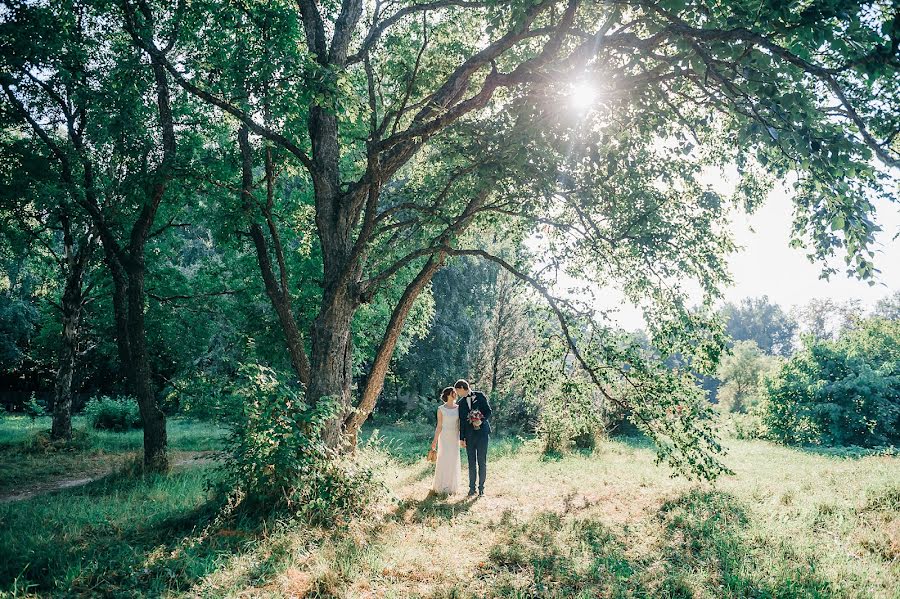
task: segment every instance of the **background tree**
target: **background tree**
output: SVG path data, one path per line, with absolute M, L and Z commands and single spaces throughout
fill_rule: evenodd
M 767 296 L 757 298 L 745 298 L 737 305 L 728 303 L 722 308 L 722 313 L 727 322 L 726 329 L 730 337 L 736 341 L 752 340 L 765 354 L 787 356 L 792 353 L 797 324 L 779 305 L 771 302 Z
M 726 411 L 744 412 L 760 403 L 765 395 L 764 381 L 777 365 L 777 359 L 762 352 L 754 341 L 739 341 L 734 344 L 730 354 L 722 358 L 717 370 L 717 377 L 722 383 L 717 391 L 718 402 Z
M 843 332 L 852 329 L 862 317 L 863 312 L 860 300 L 848 300 L 844 302 L 840 302 L 827 298 L 814 298 L 807 304 L 796 309 L 796 316 L 801 332 L 809 335 L 818 340 L 834 340 Z
M 91 226 L 58 183 L 59 173 L 52 160 L 29 146 L 29 140 L 12 138 L 3 147 L 5 181 L 2 186 L 2 200 L 5 214 L 15 222 L 7 224 L 7 232 L 13 226 L 30 237 L 30 243 L 19 248 L 22 253 L 48 262 L 48 287 L 60 287 L 58 291 L 46 294 L 45 298 L 58 312 L 58 341 L 53 344 L 57 354 L 51 407 L 53 415 L 51 439 L 58 441 L 71 439 L 72 384 L 83 335 L 82 315 L 93 283 L 89 278 L 97 239 Z
M 876 304 L 873 311 L 873 315 L 890 320 L 900 320 L 900 289 L 887 296 L 879 300 Z

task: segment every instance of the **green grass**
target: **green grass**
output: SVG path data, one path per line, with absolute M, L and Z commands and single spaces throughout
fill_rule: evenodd
M 544 459 L 534 441 L 511 437 L 493 442 L 486 498 L 441 498 L 429 493 L 432 467 L 422 459 L 432 431 L 422 425 L 392 424 L 366 433 L 384 464 L 389 496 L 375 506 L 376 518 L 333 529 L 314 529 L 293 521 L 260 521 L 250 514 L 215 517 L 221 506 L 206 490 L 206 480 L 217 475 L 206 466 L 179 470 L 165 477 L 116 474 L 79 488 L 0 505 L 0 591 L 40 596 L 281 597 L 710 597 L 798 598 L 803 597 L 900 598 L 900 458 L 890 455 L 826 455 L 754 441 L 728 440 L 728 464 L 736 473 L 711 484 L 672 479 L 669 471 L 654 464 L 652 449 L 640 439 L 602 441 L 595 450 Z
M 76 416 L 73 420 L 73 441 L 60 447 L 49 443 L 50 417 L 41 417 L 34 421 L 22 416 L 6 416 L 0 419 L 0 495 L 19 491 L 52 479 L 91 477 L 118 467 L 139 455 L 142 445 L 142 431 L 114 432 L 95 430 L 89 427 L 84 417 Z M 220 449 L 223 431 L 212 424 L 181 418 L 170 418 L 168 425 L 168 440 L 170 449 L 175 452 L 188 452 Z

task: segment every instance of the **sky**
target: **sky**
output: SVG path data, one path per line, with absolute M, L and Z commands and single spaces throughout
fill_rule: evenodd
M 732 227 L 736 243 L 742 248 L 730 257 L 729 262 L 734 284 L 724 290 L 725 300 L 735 303 L 746 297 L 767 296 L 787 310 L 807 303 L 814 298 L 829 298 L 841 302 L 851 299 L 860 299 L 865 309 L 871 309 L 877 301 L 895 290 L 900 290 L 900 239 L 891 240 L 900 230 L 900 202 L 882 203 L 876 206 L 876 221 L 883 230 L 876 235 L 875 266 L 882 271 L 877 277 L 875 285 L 845 277 L 842 272 L 831 276 L 830 280 L 819 279 L 822 265 L 808 261 L 803 248 L 789 248 L 792 207 L 789 195 L 782 189 L 776 189 L 769 196 L 766 202 L 751 215 L 740 213 L 733 218 Z M 611 317 L 627 331 L 645 327 L 643 317 L 637 308 L 627 303 L 616 290 L 604 290 L 604 299 L 597 302 L 597 308 L 618 308 Z M 839 255 L 840 265 L 844 262 Z

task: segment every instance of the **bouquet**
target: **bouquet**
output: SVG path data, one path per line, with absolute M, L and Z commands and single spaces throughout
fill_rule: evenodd
M 475 430 L 479 430 L 482 424 L 484 417 L 480 410 L 475 409 L 469 412 L 467 420 L 472 426 Z

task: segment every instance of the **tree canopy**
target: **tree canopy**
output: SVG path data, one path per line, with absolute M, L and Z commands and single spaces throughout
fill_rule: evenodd
M 146 274 L 160 271 L 150 250 L 159 238 L 200 221 L 222 244 L 228 236 L 255 257 L 256 275 L 246 283 L 264 289 L 279 344 L 309 403 L 336 399 L 337 407 L 322 433 L 329 447 L 351 447 L 377 400 L 407 321 L 438 269 L 459 255 L 490 261 L 534 289 L 547 303 L 579 368 L 609 399 L 627 407 L 671 462 L 694 474 L 713 475 L 722 467 L 691 372 L 712 372 L 724 339 L 710 310 L 728 276 L 725 257 L 735 248 L 726 224 L 735 210 L 757 207 L 776 181 L 793 183 L 794 241 L 833 274 L 841 257 L 846 271 L 865 280 L 874 277 L 875 205 L 892 197 L 900 147 L 898 140 L 900 16 L 890 2 L 827 0 L 796 7 L 779 2 L 516 0 L 189 2 L 69 0 L 9 3 L 0 33 L 4 126 L 56 165 L 59 184 L 96 228 L 112 282 L 119 356 L 145 419 L 147 465 L 165 467 L 165 424 L 152 383 L 145 317 Z M 586 306 L 555 296 L 554 274 L 563 271 L 599 294 L 615 283 L 646 312 L 654 354 L 639 353 Z M 354 349 L 366 308 L 384 300 L 363 386 L 354 391 Z M 708 174 L 733 163 L 741 176 L 733 194 L 723 195 L 708 184 Z M 497 231 L 515 255 L 497 256 L 482 243 L 485 231 Z M 688 371 L 667 368 L 663 360 L 677 353 Z M 700 309 L 689 306 L 692 285 L 703 291 Z

